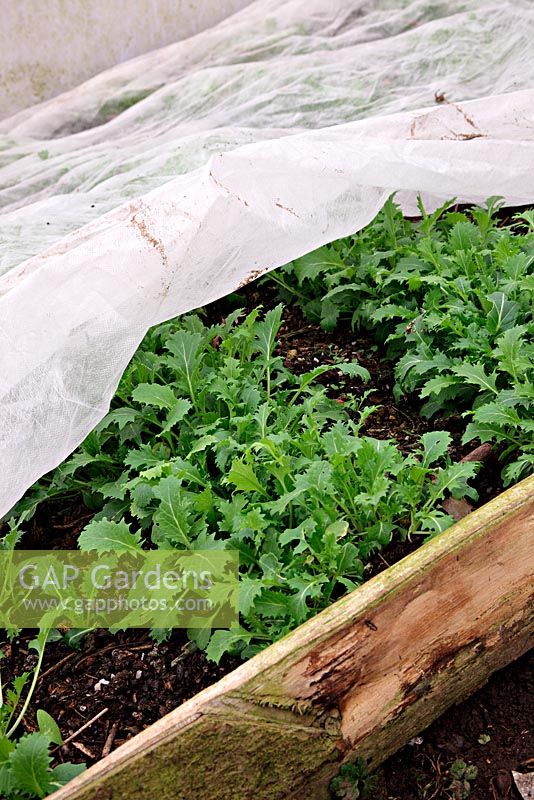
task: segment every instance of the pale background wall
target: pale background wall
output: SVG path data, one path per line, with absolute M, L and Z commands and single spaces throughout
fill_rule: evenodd
M 0 119 L 75 86 L 110 66 L 191 35 L 212 25 L 250 3 L 252 0 L 0 0 Z

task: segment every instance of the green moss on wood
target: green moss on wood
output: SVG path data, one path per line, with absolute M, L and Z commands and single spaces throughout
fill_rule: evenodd
M 336 736 L 313 726 L 282 723 L 266 708 L 262 717 L 255 714 L 252 718 L 236 711 L 229 714 L 209 714 L 193 723 L 176 738 L 161 743 L 159 747 L 130 761 L 127 768 L 107 777 L 76 795 L 76 800 L 129 800 L 133 797 L 153 798 L 159 800 L 171 800 L 197 798 L 204 800 L 284 800 L 308 779 L 310 787 L 314 785 L 314 775 L 321 765 L 329 765 L 335 774 L 341 754 L 336 746 Z

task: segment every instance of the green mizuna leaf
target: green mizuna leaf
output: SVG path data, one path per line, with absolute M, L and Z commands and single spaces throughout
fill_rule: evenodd
M 316 278 L 322 273 L 331 271 L 336 269 L 341 270 L 344 265 L 338 254 L 330 248 L 326 247 L 322 247 L 310 253 L 297 259 L 293 263 L 294 271 L 299 283 L 302 283 L 305 279 L 312 280 Z
M 483 423 L 485 424 L 471 422 L 467 426 L 462 438 L 463 443 L 469 442 L 478 439 L 483 443 L 501 439 L 502 428 L 498 425 L 493 425 L 489 423 Z
M 226 479 L 227 482 L 233 484 L 238 490 L 247 492 L 250 491 L 259 493 L 265 495 L 265 489 L 261 484 L 252 466 L 239 459 L 235 459 L 232 463 L 232 467 Z
M 10 765 L 14 783 L 20 791 L 25 792 L 35 797 L 44 798 L 49 792 L 51 777 L 49 769 L 52 759 L 48 752 L 49 742 L 46 736 L 38 732 L 21 737 L 10 757 Z
M 488 403 L 478 408 L 474 413 L 475 422 L 483 424 L 488 423 L 495 425 L 506 425 L 516 427 L 520 425 L 521 421 L 517 411 L 512 407 L 507 407 L 497 402 Z
M 113 424 L 117 424 L 118 428 L 122 431 L 125 427 L 127 425 L 135 421 L 139 414 L 139 412 L 134 409 L 125 407 L 126 408 L 119 408 L 112 411 L 107 415 L 97 427 L 97 430 L 103 430 Z
M 459 462 L 450 465 L 446 468 L 438 470 L 435 481 L 434 490 L 439 497 L 443 497 L 449 492 L 455 499 L 460 499 L 466 496 L 476 499 L 477 495 L 475 491 L 468 485 L 468 480 L 474 477 L 479 466 L 475 463 L 463 463 Z
M 170 409 L 165 421 L 165 425 L 163 429 L 166 432 L 171 430 L 175 425 L 183 420 L 192 408 L 192 403 L 188 400 L 183 398 L 179 398 Z
M 532 350 L 533 345 L 527 345 L 524 337 L 527 331 L 527 326 L 523 325 L 509 328 L 497 339 L 497 345 L 494 351 L 495 356 L 498 358 L 498 364 L 500 369 L 506 371 L 516 379 L 526 371 L 533 368 L 534 358 Z
M 200 351 L 202 340 L 202 334 L 182 330 L 176 332 L 167 338 L 166 343 L 167 350 L 174 356 L 173 365 L 183 371 L 186 376 L 191 377 L 200 363 L 201 357 Z
M 288 581 L 290 588 L 296 591 L 291 597 L 289 607 L 296 622 L 301 623 L 308 617 L 309 613 L 308 601 L 321 596 L 322 587 L 326 581 L 326 577 L 318 577 L 313 580 L 298 578 L 294 578 Z
M 433 464 L 440 459 L 446 454 L 451 443 L 451 437 L 449 433 L 445 431 L 433 431 L 421 435 L 421 442 L 423 446 L 423 463 L 425 467 Z
M 520 306 L 515 302 L 509 300 L 503 292 L 495 292 L 488 296 L 488 298 L 492 305 L 487 317 L 488 328 L 492 333 L 496 333 L 500 331 L 506 331 L 514 326 L 519 314 Z
M 233 653 L 240 646 L 247 644 L 252 639 L 251 634 L 242 628 L 235 630 L 218 630 L 214 632 L 206 649 L 206 653 L 209 659 L 218 664 L 225 653 Z
M 160 500 L 159 506 L 153 517 L 155 523 L 167 538 L 188 548 L 191 546 L 189 524 L 188 504 L 184 503 L 181 482 L 177 477 L 170 476 L 161 480 L 153 490 L 154 496 Z
M 365 368 L 354 362 L 349 363 L 336 365 L 336 368 L 344 374 L 350 377 L 359 377 L 365 382 L 369 381 L 371 378 L 369 371 Z
M 155 467 L 159 467 L 162 462 L 166 460 L 166 450 L 161 446 L 152 447 L 146 444 L 142 444 L 137 450 L 130 450 L 124 460 L 125 464 L 135 469 Z
M 438 396 L 444 392 L 450 391 L 452 387 L 458 387 L 462 385 L 462 382 L 460 376 L 442 374 L 428 380 L 427 380 L 419 396 L 423 398 L 431 396 Z
M 170 387 L 157 384 L 151 384 L 146 383 L 137 385 L 132 394 L 132 398 L 137 402 L 143 405 L 147 405 L 154 406 L 160 409 L 164 409 L 169 411 L 176 406 L 176 397 L 173 391 Z
M 261 595 L 265 587 L 262 580 L 246 578 L 240 581 L 239 590 L 239 599 L 240 613 L 246 616 L 253 607 L 255 599 Z
M 479 387 L 483 391 L 487 391 L 497 395 L 496 380 L 497 374 L 495 370 L 491 374 L 487 375 L 482 365 L 476 365 L 467 364 L 458 366 L 453 369 L 454 374 L 464 378 L 468 383 Z
M 97 521 L 93 520 L 87 525 L 79 536 L 78 543 L 80 550 L 85 551 L 90 551 L 95 550 L 99 553 L 108 552 L 119 552 L 123 551 L 138 552 L 141 546 L 139 533 L 131 533 L 129 526 L 124 521 L 116 522 L 106 519 L 102 519 Z
M 257 345 L 260 353 L 266 358 L 270 357 L 274 348 L 277 335 L 281 324 L 282 306 L 279 305 L 266 313 L 264 319 L 256 324 L 255 330 Z

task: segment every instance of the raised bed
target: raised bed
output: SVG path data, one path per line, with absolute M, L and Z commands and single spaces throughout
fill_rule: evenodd
M 534 476 L 507 491 L 362 586 L 147 729 L 50 797 L 54 800 L 122 800 L 130 797 L 164 800 L 189 798 L 241 800 L 327 798 L 329 784 L 341 764 L 361 756 L 373 769 L 449 707 L 474 691 L 496 670 L 520 656 L 531 645 L 534 628 L 533 610 Z

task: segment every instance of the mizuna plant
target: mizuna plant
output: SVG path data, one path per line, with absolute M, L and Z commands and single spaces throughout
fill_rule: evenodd
M 421 220 L 415 224 L 405 219 L 391 198 L 372 224 L 357 234 L 324 247 L 287 265 L 265 279 L 277 281 L 283 299 L 296 299 L 308 317 L 331 331 L 341 320 L 374 332 L 380 342 L 387 343 L 388 353 L 396 362 L 397 395 L 417 391 L 424 402 L 421 413 L 429 417 L 463 409 L 469 421 L 463 441 L 495 442 L 500 446 L 505 485 L 515 482 L 534 469 L 534 323 L 532 314 L 534 294 L 534 218 L 532 210 L 515 216 L 515 224 L 503 228 L 495 218 L 500 199 L 490 197 L 485 208 L 473 208 L 467 213 L 445 210 L 453 201 L 428 215 L 420 202 Z
M 385 546 L 394 536 L 403 539 L 416 533 L 431 534 L 446 528 L 452 521 L 438 505 L 446 495 L 477 497 L 468 481 L 477 470 L 474 464 L 451 464 L 448 456 L 449 434 L 440 430 L 422 435 L 417 451 L 404 457 L 394 443 L 362 436 L 361 426 L 374 407 L 354 398 L 340 406 L 316 380 L 326 372 L 368 380 L 368 373 L 357 363 L 326 364 L 297 377 L 289 371 L 276 353 L 276 339 L 281 323 L 281 305 L 262 316 L 258 309 L 245 317 L 237 310 L 221 325 L 206 327 L 198 314 L 165 324 L 150 332 L 122 379 L 111 412 L 70 459 L 39 484 L 18 509 L 26 517 L 43 498 L 82 490 L 86 504 L 98 512 L 79 537 L 80 548 L 100 551 L 147 546 L 184 549 L 227 548 L 239 550 L 241 565 L 241 628 L 194 635 L 215 660 L 228 650 L 250 656 L 364 580 L 369 554 Z

